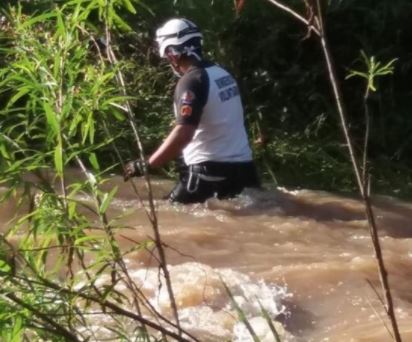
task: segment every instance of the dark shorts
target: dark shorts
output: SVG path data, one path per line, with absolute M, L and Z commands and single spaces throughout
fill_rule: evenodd
M 180 180 L 168 196 L 171 201 L 185 204 L 192 203 L 203 203 L 207 198 L 216 197 L 220 199 L 231 198 L 241 193 L 244 188 L 249 187 L 259 188 L 260 184 L 253 161 L 249 162 L 213 162 L 209 161 L 198 164 L 186 166 L 181 166 L 180 173 Z

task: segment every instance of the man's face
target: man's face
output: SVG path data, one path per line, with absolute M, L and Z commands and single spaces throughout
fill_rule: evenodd
M 168 48 L 167 47 L 166 52 L 167 59 L 174 73 L 177 77 L 181 77 L 183 75 L 183 71 L 180 65 L 180 56 L 173 51 L 172 49 Z

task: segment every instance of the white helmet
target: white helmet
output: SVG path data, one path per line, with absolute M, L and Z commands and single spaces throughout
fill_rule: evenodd
M 197 26 L 192 22 L 186 19 L 172 19 L 168 21 L 156 31 L 156 42 L 158 43 L 159 53 L 162 58 L 166 58 L 166 48 L 172 46 L 176 53 L 183 54 L 196 57 L 199 61 L 201 58 L 201 49 L 202 35 Z

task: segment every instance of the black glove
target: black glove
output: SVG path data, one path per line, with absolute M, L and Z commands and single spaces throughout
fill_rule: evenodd
M 145 175 L 146 163 L 141 161 L 139 158 L 138 160 L 127 162 L 124 168 L 124 181 L 128 181 L 131 177 L 139 177 Z

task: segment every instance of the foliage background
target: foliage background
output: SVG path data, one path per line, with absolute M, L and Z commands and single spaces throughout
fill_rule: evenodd
M 151 42 L 155 28 L 167 18 L 181 16 L 190 18 L 199 24 L 205 34 L 205 46 L 209 58 L 217 61 L 233 72 L 241 84 L 247 116 L 247 123 L 253 141 L 258 140 L 262 134 L 267 146 L 255 144 L 255 153 L 262 173 L 267 180 L 271 180 L 269 169 L 273 171 L 279 185 L 339 191 L 353 191 L 354 180 L 343 141 L 320 47 L 316 39 L 307 35 L 305 29 L 265 1 L 249 0 L 240 15 L 236 15 L 231 1 L 197 1 L 183 0 L 147 2 L 152 12 L 141 11 L 131 24 L 138 34 L 132 35 L 130 81 L 131 95 L 137 96 L 136 111 L 149 151 L 153 149 L 167 130 L 171 115 L 171 93 L 174 81 L 168 78 L 167 68 L 157 58 Z M 410 173 L 411 138 L 412 120 L 410 114 L 411 102 L 409 81 L 412 67 L 412 49 L 409 42 L 412 37 L 412 28 L 408 20 L 412 12 L 412 4 L 407 0 L 384 1 L 363 0 L 328 1 L 327 14 L 327 27 L 332 50 L 343 86 L 344 96 L 348 108 L 351 130 L 354 135 L 357 149 L 361 153 L 364 128 L 363 109 L 363 85 L 361 80 L 344 80 L 350 69 L 365 69 L 360 57 L 360 50 L 382 62 L 397 58 L 395 76 L 380 80 L 378 90 L 369 101 L 372 116 L 370 144 L 370 155 L 373 179 L 373 189 L 378 192 L 409 197 L 412 189 Z M 289 1 L 296 8 L 302 7 L 302 1 Z
M 127 89 L 132 98 L 137 121 L 148 155 L 167 133 L 172 121 L 171 96 L 175 82 L 167 66 L 157 57 L 153 42 L 154 29 L 170 17 L 184 16 L 198 23 L 205 35 L 205 48 L 209 58 L 221 63 L 234 73 L 241 85 L 247 116 L 247 124 L 251 134 L 251 140 L 259 140 L 263 134 L 266 145 L 256 144 L 255 151 L 261 172 L 266 179 L 271 180 L 268 170 L 272 170 L 279 185 L 339 191 L 352 191 L 355 185 L 343 142 L 320 48 L 315 38 L 308 37 L 304 28 L 263 0 L 248 0 L 239 16 L 235 14 L 232 1 L 148 0 L 143 2 L 137 1 L 137 15 L 124 11 L 121 16 L 132 28 L 131 33 L 120 29 L 115 34 L 118 57 L 124 62 L 122 69 L 127 77 Z M 363 67 L 360 57 L 360 50 L 384 62 L 398 57 L 394 76 L 382 80 L 370 101 L 372 120 L 370 151 L 374 189 L 381 193 L 409 196 L 412 188 L 409 170 L 410 166 L 412 120 L 409 113 L 411 106 L 409 81 L 412 67 L 410 41 L 412 37 L 412 28 L 409 22 L 412 6 L 408 0 L 379 1 L 331 0 L 327 2 L 327 21 L 329 38 L 343 86 L 351 127 L 360 152 L 364 126 L 362 110 L 363 93 L 361 80 L 344 80 L 350 69 Z M 132 138 L 126 124 L 116 122 L 111 129 L 125 138 L 119 144 L 126 159 L 137 156 L 128 140 Z M 68 1 L 37 0 L 21 3 L 26 13 L 38 12 Z M 109 165 L 117 159 L 102 147 L 103 162 Z M 288 2 L 296 8 L 303 7 L 300 0 Z M 3 104 L 8 94 L 2 94 Z

